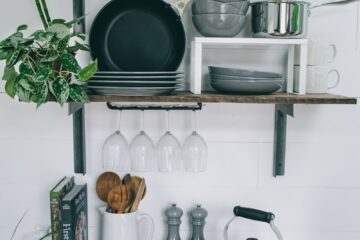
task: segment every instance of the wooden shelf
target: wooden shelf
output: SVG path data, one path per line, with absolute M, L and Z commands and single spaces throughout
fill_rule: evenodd
M 106 96 L 94 95 L 90 96 L 90 102 L 128 102 L 135 103 L 133 102 L 142 103 L 146 102 L 173 103 L 242 103 L 265 104 L 357 104 L 357 99 L 354 97 L 348 97 L 330 94 L 319 94 L 297 95 L 285 93 L 277 93 L 269 95 L 229 95 L 213 92 L 204 92 L 200 95 L 196 95 L 189 92 L 177 92 L 176 94 L 168 96 L 148 96 L 150 97 L 143 96 L 139 97 L 135 96 Z

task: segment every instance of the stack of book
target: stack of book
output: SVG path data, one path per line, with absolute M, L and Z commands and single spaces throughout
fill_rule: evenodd
M 88 240 L 88 224 L 87 201 L 87 185 L 75 185 L 74 177 L 64 177 L 50 192 L 50 209 L 51 217 L 52 239 L 55 240 Z

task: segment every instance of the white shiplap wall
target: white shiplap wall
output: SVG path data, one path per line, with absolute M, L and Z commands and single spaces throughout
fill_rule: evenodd
M 272 178 L 272 148 L 274 116 L 274 105 L 262 105 L 209 104 L 199 115 L 199 131 L 207 141 L 209 146 L 208 172 L 200 174 L 179 173 L 175 174 L 147 173 L 141 176 L 146 177 L 149 189 L 147 197 L 141 206 L 142 210 L 151 214 L 156 222 L 155 239 L 164 239 L 165 228 L 163 212 L 170 202 L 176 202 L 187 212 L 197 203 L 202 203 L 209 211 L 206 228 L 206 237 L 210 240 L 222 240 L 222 228 L 231 216 L 233 206 L 238 204 L 273 211 L 277 216 L 277 223 L 286 239 L 297 240 L 360 240 L 360 206 L 360 149 L 360 106 L 295 106 L 296 119 L 289 119 L 286 177 Z M 9 240 L 15 224 L 25 210 L 30 209 L 15 238 L 20 239 L 40 226 L 49 224 L 48 190 L 63 176 L 72 174 L 72 120 L 66 114 L 66 109 L 62 109 L 55 104 L 48 104 L 36 111 L 34 106 L 15 102 L 1 93 L 0 98 L 0 239 Z M 320 9 L 313 12 L 310 22 L 310 36 L 323 38 L 336 43 L 340 51 L 334 66 L 342 72 L 342 81 L 335 93 L 358 96 L 360 91 L 359 71 L 360 54 L 358 50 L 358 4 Z M 78 180 L 89 182 L 89 207 L 91 232 L 90 240 L 99 240 L 99 216 L 96 209 L 101 203 L 94 193 L 94 183 L 101 170 L 101 148 L 104 140 L 116 128 L 116 113 L 108 111 L 104 104 L 90 104 L 86 111 L 88 173 L 86 177 L 78 176 Z M 211 49 L 206 51 L 204 70 L 207 64 L 237 65 L 270 70 L 283 70 L 282 58 L 284 54 L 283 49 L 229 49 L 223 50 Z M 32 1 L 8 1 L 0 0 L 0 37 L 7 36 L 19 23 L 28 22 L 36 27 L 40 25 Z M 254 236 L 264 239 L 275 239 L 267 225 L 238 219 L 238 228 L 232 229 L 232 239 L 243 239 Z M 191 112 L 173 112 L 171 116 L 172 131 L 182 142 L 191 131 Z M 146 130 L 156 142 L 164 131 L 164 112 L 146 112 Z M 139 112 L 124 112 L 122 128 L 126 138 L 130 140 L 139 132 Z M 72 1 L 49 1 L 50 10 L 59 17 L 71 18 Z M 90 24 L 96 12 L 106 1 L 89 0 L 87 10 Z M 183 16 L 189 40 L 197 34 L 191 24 L 189 11 Z M 183 217 L 182 232 L 183 239 L 187 239 L 189 232 L 189 219 L 187 215 Z M 182 67 L 188 72 L 188 54 Z

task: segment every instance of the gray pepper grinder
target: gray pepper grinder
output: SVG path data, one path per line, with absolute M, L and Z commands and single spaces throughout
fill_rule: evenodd
M 208 215 L 208 212 L 203 208 L 201 208 L 201 205 L 197 205 L 197 207 L 190 212 L 191 220 L 191 222 L 193 230 L 191 238 L 191 240 L 205 240 L 204 235 L 204 227 L 206 222 L 205 219 Z
M 179 232 L 181 222 L 181 218 L 183 214 L 183 210 L 177 207 L 176 204 L 172 204 L 172 207 L 168 208 L 165 213 L 167 217 L 168 231 L 167 240 L 181 240 Z

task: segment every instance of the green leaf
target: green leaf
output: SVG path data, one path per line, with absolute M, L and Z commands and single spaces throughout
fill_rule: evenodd
M 35 80 L 35 84 L 36 83 L 40 84 L 44 82 L 49 78 L 52 73 L 52 69 L 48 67 L 44 67 L 40 68 L 36 74 Z
M 69 22 L 65 23 L 69 28 L 72 27 L 73 24 L 78 23 L 84 20 L 85 18 L 85 16 L 83 16 L 78 18 L 77 18 Z
M 4 60 L 8 58 L 12 55 L 13 51 L 12 48 L 0 48 L 0 60 Z
M 97 60 L 95 60 L 95 61 L 91 63 L 80 71 L 78 74 L 78 79 L 81 81 L 86 81 L 93 77 L 97 71 Z
M 29 91 L 33 93 L 34 92 L 37 90 L 36 86 L 28 79 L 24 77 L 20 79 L 19 82 L 20 86 Z
M 41 86 L 39 90 L 36 94 L 34 94 L 36 97 L 37 108 L 41 107 L 40 106 L 48 101 L 48 95 L 49 89 L 46 83 L 42 85 Z M 32 99 L 33 101 L 33 98 Z
M 89 102 L 89 99 L 86 93 L 80 86 L 75 84 L 71 84 L 70 87 L 70 97 L 73 101 L 78 102 Z
M 12 98 L 14 98 L 15 94 L 16 96 L 15 83 L 15 78 L 12 79 L 7 81 L 5 85 L 5 90 L 8 95 Z
M 55 56 L 51 56 L 47 58 L 44 58 L 40 59 L 40 63 L 46 63 L 44 64 L 48 63 L 52 63 L 58 59 L 60 57 L 57 55 L 53 55 Z
M 16 95 L 18 96 L 21 101 L 26 102 L 30 102 L 30 91 L 29 91 L 25 89 L 20 86 L 17 89 Z
M 10 67 L 13 67 L 19 60 L 21 56 L 21 50 L 19 49 L 15 50 L 14 52 L 7 62 L 8 69 Z
M 70 54 L 66 53 L 60 56 L 60 59 L 61 63 L 63 66 L 64 67 L 71 72 L 76 73 L 78 73 L 81 69 L 81 68 L 78 63 L 74 56 Z
M 70 30 L 67 25 L 58 23 L 54 24 L 52 24 L 47 30 L 48 32 L 53 33 L 55 34 L 58 39 L 62 39 L 68 35 L 70 34 Z
M 61 40 L 59 41 L 58 46 L 59 51 L 63 52 L 65 50 L 69 43 L 70 38 L 74 35 L 72 34 L 70 34 L 68 35 Z
M 82 34 L 75 34 L 75 36 L 83 40 L 84 42 L 86 39 L 86 35 Z
M 8 81 L 15 81 L 15 79 L 16 79 L 18 75 L 17 72 L 16 72 L 14 67 L 9 67 L 11 68 L 5 67 L 4 74 L 2 78 L 3 80 Z
M 89 52 L 90 50 L 89 46 L 88 45 L 79 43 L 76 40 L 76 44 L 73 46 L 67 48 L 67 51 L 70 52 L 74 52 L 74 53 L 80 50 Z
M 55 33 L 50 32 L 46 32 L 42 30 L 40 30 L 35 32 L 30 36 L 32 36 L 36 39 L 34 40 L 41 41 L 45 41 L 47 42 L 52 40 L 52 39 L 55 35 Z
M 51 23 L 54 24 L 65 24 L 66 22 L 66 20 L 64 19 L 53 19 Z
M 28 29 L 28 25 L 27 25 L 23 24 L 25 25 L 21 25 L 17 28 L 17 32 L 27 30 Z
M 25 62 L 24 62 L 20 64 L 19 69 L 20 74 L 31 75 L 35 74 L 34 73 L 33 69 L 30 64 L 31 63 Z
M 65 104 L 68 99 L 70 94 L 70 90 L 68 82 L 63 78 L 57 78 L 57 79 L 51 82 L 50 85 L 50 90 L 51 92 L 55 97 L 58 103 L 62 106 Z

